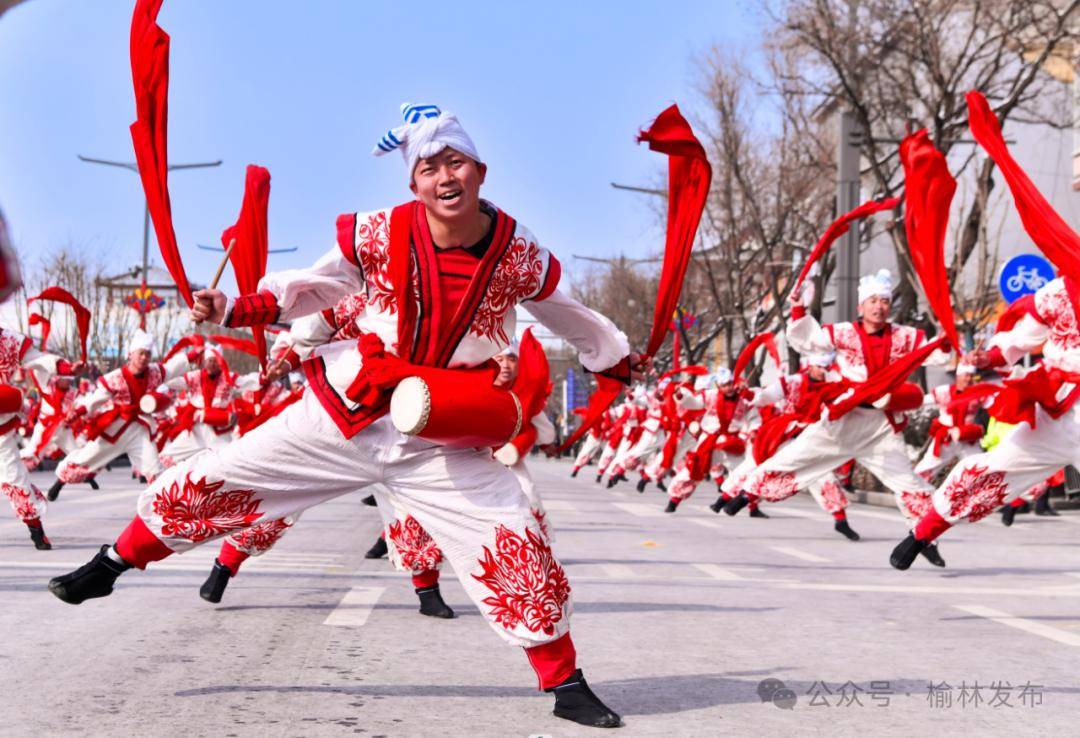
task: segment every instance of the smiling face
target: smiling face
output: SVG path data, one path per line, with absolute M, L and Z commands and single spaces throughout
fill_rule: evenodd
M 447 147 L 434 156 L 419 160 L 413 172 L 413 180 L 409 188 L 424 205 L 429 215 L 444 222 L 451 223 L 473 218 L 479 213 L 479 190 L 486 176 L 486 165 L 479 163 L 454 149 Z

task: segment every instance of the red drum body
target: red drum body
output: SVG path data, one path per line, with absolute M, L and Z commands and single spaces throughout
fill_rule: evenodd
M 151 414 L 165 410 L 171 403 L 171 397 L 164 394 L 150 392 L 143 395 L 139 401 L 139 408 L 142 413 Z
M 447 370 L 425 370 L 423 376 L 412 376 L 401 381 L 394 390 L 390 404 L 390 415 L 395 428 L 405 434 L 421 437 L 436 444 L 459 447 L 502 446 L 518 435 L 524 421 L 521 402 L 511 390 L 492 387 L 490 372 Z

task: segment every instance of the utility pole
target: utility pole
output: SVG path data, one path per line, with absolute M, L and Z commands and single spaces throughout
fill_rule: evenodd
M 144 202 L 144 212 L 141 285 L 145 289 L 147 285 L 148 269 L 148 246 L 150 219 L 148 204 Z M 139 174 L 137 163 L 116 161 L 87 157 L 79 154 L 78 158 L 84 162 L 120 168 Z M 167 171 L 216 167 L 221 165 L 222 159 L 210 162 L 168 165 Z M 145 313 L 140 311 L 140 328 L 145 329 Z
M 837 156 L 837 216 L 847 212 L 859 205 L 860 189 L 860 152 L 864 134 L 854 114 L 843 110 L 839 115 L 839 130 Z M 854 320 L 857 315 L 857 292 L 859 276 L 859 227 L 852 227 L 839 239 L 836 261 L 836 302 L 837 310 L 836 321 Z

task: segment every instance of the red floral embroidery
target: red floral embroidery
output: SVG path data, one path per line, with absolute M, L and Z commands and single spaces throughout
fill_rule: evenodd
M 60 465 L 57 470 L 57 478 L 64 483 L 81 483 L 93 475 L 93 471 L 83 465 L 71 462 L 67 462 Z
M 681 472 L 672 483 L 668 490 L 669 497 L 673 502 L 678 502 L 691 496 L 695 490 L 697 485 L 696 481 L 689 477 L 684 477 Z
M 537 244 L 520 236 L 515 236 L 495 270 L 484 297 L 473 320 L 470 332 L 474 335 L 505 343 L 509 340 L 504 330 L 504 320 L 507 313 L 521 300 L 538 292 L 541 286 L 540 281 L 544 265 Z
M 771 502 L 779 502 L 797 493 L 798 487 L 794 472 L 768 471 L 759 477 L 754 495 Z
M 403 521 L 395 520 L 388 528 L 387 536 L 396 551 L 397 560 L 404 568 L 413 572 L 429 571 L 437 568 L 443 559 L 443 554 L 432 538 L 416 519 L 408 514 Z
M 1076 315 L 1062 281 L 1058 279 L 1053 281 L 1046 287 L 1038 291 L 1035 296 L 1036 310 L 1050 328 L 1050 341 L 1063 349 L 1075 349 L 1080 347 L 1080 330 L 1078 330 Z
M 537 523 L 543 536 L 546 540 L 550 541 L 550 529 L 547 522 L 546 513 L 538 508 L 534 507 L 530 509 L 533 517 Z
M 907 512 L 909 518 L 915 520 L 920 519 L 932 509 L 932 494 L 926 492 L 904 491 L 900 495 L 901 504 Z
M 0 381 L 9 382 L 20 366 L 23 352 L 23 347 L 26 343 L 26 337 L 0 328 Z
M 337 329 L 333 340 L 347 340 L 359 338 L 361 331 L 356 320 L 363 315 L 366 309 L 367 301 L 366 296 L 362 293 L 355 293 L 340 300 L 333 309 L 334 317 Z
M 179 481 L 174 481 L 156 494 L 152 504 L 152 511 L 162 518 L 162 535 L 169 537 L 184 538 L 193 542 L 197 542 L 241 528 L 249 527 L 262 516 L 259 510 L 260 501 L 253 490 L 222 490 L 225 481 L 209 482 L 204 478 L 193 482 L 189 473 L 184 478 L 182 488 Z
M 393 286 L 389 279 L 387 270 L 389 263 L 389 212 L 384 210 L 372 214 L 358 223 L 356 253 L 367 283 L 370 302 L 381 312 L 392 313 L 396 312 L 396 307 Z
M 562 567 L 553 556 L 550 547 L 541 536 L 526 528 L 524 539 L 501 524 L 495 534 L 495 553 L 484 545 L 484 557 L 479 562 L 483 570 L 482 575 L 471 575 L 490 589 L 494 596 L 486 598 L 481 602 L 491 607 L 488 615 L 504 628 L 513 629 L 520 625 L 534 633 L 553 634 L 557 623 L 563 619 L 565 606 L 571 590 Z
M 3 482 L 0 486 L 0 494 L 7 496 L 18 518 L 23 522 L 27 522 L 39 519 L 38 505 L 45 502 L 45 498 L 36 487 L 32 486 L 30 491 L 20 487 Z
M 230 540 L 231 544 L 237 549 L 251 555 L 257 555 L 268 551 L 284 534 L 292 525 L 283 518 L 279 518 L 243 530 L 233 535 Z
M 990 514 L 1001 505 L 1007 495 L 1007 485 L 1004 480 L 1005 472 L 989 472 L 987 467 L 975 465 L 962 469 L 959 475 L 951 476 L 943 492 L 950 505 L 950 517 L 965 517 L 974 522 Z
M 821 498 L 824 510 L 831 514 L 844 510 L 848 505 L 848 501 L 838 484 L 831 480 L 827 480 L 821 487 Z

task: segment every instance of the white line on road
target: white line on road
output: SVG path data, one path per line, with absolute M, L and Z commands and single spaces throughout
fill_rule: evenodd
M 953 608 L 1020 630 L 1043 637 L 1056 642 L 1072 646 L 1080 646 L 1080 634 L 1070 632 L 1028 619 L 1013 616 L 1005 612 L 979 605 L 954 605 Z
M 382 587 L 353 587 L 344 596 L 339 604 L 327 617 L 323 624 L 338 627 L 359 627 L 363 626 L 386 588 Z
M 720 527 L 721 523 L 719 519 L 703 518 L 692 518 L 685 518 L 690 522 L 705 527 L 714 529 Z
M 629 579 L 638 578 L 638 576 L 628 565 L 613 563 L 600 564 L 601 568 L 608 577 L 618 579 Z
M 772 546 L 772 550 L 806 561 L 816 563 L 830 563 L 829 559 L 794 548 L 790 547 L 776 546 Z
M 544 500 L 543 503 L 545 509 L 552 511 L 557 511 L 576 512 L 578 508 L 573 503 L 563 500 Z
M 701 571 L 712 578 L 724 581 L 741 581 L 745 579 L 737 573 L 710 563 L 692 563 L 691 566 Z
M 667 514 L 662 511 L 659 507 L 640 503 L 612 503 L 614 507 L 638 517 L 665 517 Z

